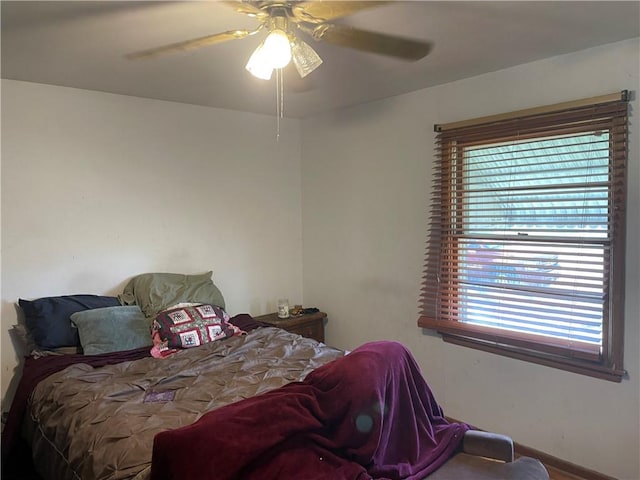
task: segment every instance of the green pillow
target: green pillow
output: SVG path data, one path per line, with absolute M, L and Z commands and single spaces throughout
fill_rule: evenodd
M 203 274 L 195 275 L 189 275 L 170 273 L 149 273 L 137 275 L 131 279 L 125 287 L 123 293 L 117 297 L 122 305 L 138 305 L 147 317 L 154 317 L 161 311 L 180 303 L 196 303 L 209 304 L 225 308 L 225 303 L 222 294 L 212 281 L 212 271 Z
M 153 345 L 150 330 L 150 323 L 138 306 L 117 306 L 111 307 L 92 309 L 74 313 L 70 318 L 73 325 L 77 326 L 81 345 L 85 355 L 94 355 L 113 352 L 130 350 Z

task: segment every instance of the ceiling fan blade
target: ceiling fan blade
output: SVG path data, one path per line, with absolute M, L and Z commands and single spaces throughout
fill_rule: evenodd
M 291 10 L 295 18 L 304 22 L 318 24 L 352 14 L 361 10 L 381 6 L 391 1 L 330 1 L 315 0 L 313 1 L 305 1 L 297 3 L 292 6 Z
M 243 0 L 238 1 L 228 0 L 220 2 L 230 7 L 239 13 L 245 14 L 252 17 L 261 18 L 265 18 L 269 16 L 268 12 L 262 10 L 256 5 L 252 2 Z
M 183 51 L 236 39 L 241 39 L 254 34 L 261 30 L 262 25 L 255 30 L 233 30 L 224 32 L 166 45 L 131 53 L 124 56 L 129 59 L 144 59 L 154 57 L 159 55 L 173 53 Z
M 411 61 L 416 61 L 426 56 L 432 49 L 433 45 L 429 42 L 415 40 L 374 32 L 367 31 L 347 26 L 328 24 L 324 24 L 316 27 L 312 30 L 312 35 L 314 39 L 332 44 L 351 48 L 373 53 L 390 56 Z

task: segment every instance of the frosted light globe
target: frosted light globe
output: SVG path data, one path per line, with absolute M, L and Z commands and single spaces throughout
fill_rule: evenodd
M 271 31 L 265 40 L 263 47 L 264 53 L 269 60 L 272 68 L 284 68 L 291 60 L 291 47 L 289 39 L 287 35 L 283 30 L 276 29 Z

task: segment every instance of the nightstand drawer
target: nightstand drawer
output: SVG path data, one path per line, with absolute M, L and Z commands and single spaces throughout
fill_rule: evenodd
M 291 317 L 284 319 L 278 318 L 277 313 L 273 313 L 255 317 L 255 320 L 261 321 L 273 326 L 284 329 L 289 332 L 301 335 L 308 338 L 311 338 L 324 343 L 324 325 L 326 318 L 326 313 L 321 312 L 306 314 L 296 317 Z
M 302 325 L 295 326 L 287 328 L 286 330 L 292 333 L 296 333 L 305 337 L 312 338 L 320 342 L 324 342 L 324 328 L 322 324 L 316 321 L 315 322 Z

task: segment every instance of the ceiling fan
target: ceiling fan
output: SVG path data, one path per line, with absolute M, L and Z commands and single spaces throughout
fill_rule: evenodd
M 283 68 L 292 60 L 300 76 L 304 77 L 314 70 L 322 63 L 322 58 L 299 36 L 300 31 L 317 41 L 411 61 L 416 61 L 426 56 L 432 49 L 432 44 L 428 42 L 364 30 L 330 22 L 365 9 L 377 7 L 392 2 L 388 1 L 341 1 L 323 0 L 307 1 L 285 0 L 244 0 L 219 2 L 229 6 L 239 13 L 254 17 L 260 22 L 256 29 L 250 30 L 232 30 L 183 41 L 136 52 L 126 55 L 128 59 L 143 59 L 197 48 L 252 36 L 264 30 L 270 33 L 252 54 L 246 67 L 255 77 L 270 80 L 273 70 Z

